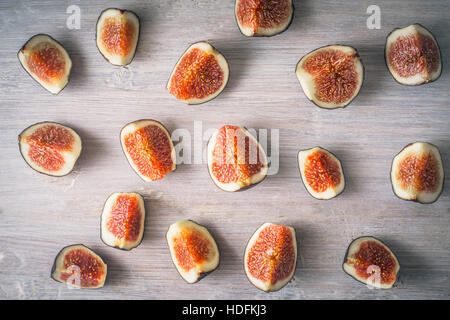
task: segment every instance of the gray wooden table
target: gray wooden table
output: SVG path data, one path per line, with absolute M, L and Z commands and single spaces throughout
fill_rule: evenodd
M 309 0 L 297 1 L 294 21 L 286 33 L 270 38 L 246 38 L 239 33 L 234 17 L 234 0 L 116 1 L 113 6 L 134 10 L 140 17 L 142 25 L 138 51 L 134 60 L 127 68 L 114 67 L 104 60 L 95 46 L 95 23 L 100 12 L 112 4 L 108 1 L 2 1 L 0 5 L 0 63 L 0 299 L 183 299 L 187 298 L 214 299 L 240 298 L 245 299 L 449 299 L 450 295 L 450 164 L 450 75 L 448 67 L 450 63 L 450 3 L 444 0 L 434 1 L 359 1 Z M 142 118 L 154 118 L 165 124 L 170 131 L 185 128 L 194 136 L 194 123 L 201 124 L 203 132 L 227 124 L 237 124 L 279 133 L 279 171 L 254 188 L 240 193 L 227 193 L 220 190 L 210 180 L 205 164 L 183 164 L 160 182 L 144 183 L 130 168 L 121 150 L 118 133 L 124 124 Z M 357 47 L 365 65 L 365 82 L 357 99 L 348 108 L 331 111 L 317 108 L 305 98 L 294 72 L 296 63 L 306 52 L 334 42 Z M 298 233 L 299 257 L 294 280 L 279 292 L 265 294 L 251 285 L 245 277 L 242 261 L 245 245 L 255 229 L 265 221 L 293 225 Z M 385 37 L 393 28 L 420 22 L 434 33 L 440 44 L 444 66 L 441 78 L 432 84 L 416 87 L 401 86 L 394 81 L 385 67 L 383 54 Z M 231 70 L 230 80 L 224 92 L 215 100 L 199 106 L 188 106 L 176 100 L 164 88 L 175 62 L 191 42 L 209 40 L 228 60 Z M 397 199 L 392 192 L 389 177 L 391 159 L 407 144 L 418 140 L 433 142 L 440 148 L 447 176 L 443 193 L 435 204 L 423 205 Z M 46 120 L 61 122 L 74 128 L 82 137 L 84 149 L 74 171 L 69 176 L 59 178 L 42 175 L 30 169 L 20 156 L 16 137 L 27 125 Z M 215 272 L 194 285 L 185 284 L 172 265 L 164 234 L 171 223 L 187 217 L 208 226 L 220 246 L 221 264 Z M 362 235 L 373 235 L 387 242 L 397 254 L 402 266 L 402 275 L 397 287 L 388 291 L 370 290 L 343 273 L 341 266 L 346 248 L 352 239 Z M 137 191 L 144 196 L 148 212 L 143 243 L 131 252 L 124 252 L 103 245 L 99 237 L 99 217 L 108 194 L 118 191 Z M 64 45 L 73 59 L 72 77 L 66 89 L 56 96 L 52 96 L 31 79 L 20 66 L 16 54 L 25 41 L 35 33 L 49 33 Z M 71 290 L 49 278 L 50 270 L 55 254 L 65 245 L 83 243 L 102 255 L 108 264 L 109 276 L 105 287 L 98 290 Z M 337 199 L 319 202 L 306 193 L 300 179 L 296 159 L 297 151 L 317 145 L 329 149 L 341 159 L 347 179 L 347 188 Z M 368 30 L 366 8 L 373 3 L 381 8 L 381 30 Z M 66 25 L 67 7 L 74 4 L 81 8 L 81 29 L 69 30 Z

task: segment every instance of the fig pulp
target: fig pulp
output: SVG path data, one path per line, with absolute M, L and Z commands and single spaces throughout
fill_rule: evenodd
M 345 180 L 341 164 L 338 158 L 328 151 L 319 147 L 316 147 L 311 149 L 300 151 L 298 154 L 298 158 L 299 168 L 304 186 L 311 195 L 317 199 L 330 199 L 340 194 L 343 190 L 345 186 Z
M 255 137 L 252 136 L 245 128 L 235 126 L 225 125 L 212 135 L 208 143 L 207 150 L 208 167 L 210 175 L 214 183 L 221 189 L 225 191 L 236 191 L 256 184 L 260 182 L 266 177 L 268 169 L 268 164 L 266 155 L 264 150 Z
M 249 281 L 258 288 L 266 292 L 279 290 L 287 284 L 293 276 L 295 271 L 297 256 L 297 246 L 294 228 L 287 226 L 270 223 L 265 223 L 255 232 L 249 241 L 245 251 L 244 260 L 244 268 Z
M 97 22 L 96 35 L 96 43 L 98 49 L 105 59 L 114 65 L 120 66 L 127 65 L 133 60 L 138 42 L 140 25 L 138 16 L 132 11 L 111 8 L 103 11 L 100 16 Z
M 175 223 L 170 226 L 166 235 L 168 245 L 173 262 L 177 270 L 184 280 L 190 283 L 194 283 L 216 269 L 219 263 L 219 253 L 217 245 L 214 239 L 206 228 L 190 220 L 183 220 Z
M 391 180 L 394 193 L 400 198 L 406 200 L 411 200 L 423 203 L 431 203 L 437 200 L 441 193 L 443 188 L 444 176 L 444 171 L 441 157 L 438 148 L 431 144 L 424 142 L 417 142 L 407 146 L 398 154 L 393 159 L 391 171 Z
M 387 66 L 391 74 L 397 82 L 406 85 L 418 85 L 434 81 L 440 76 L 442 69 L 442 64 L 440 50 L 437 41 L 431 32 L 419 24 L 414 24 L 407 27 L 393 30 L 388 36 L 386 40 L 385 51 L 385 58 Z
M 79 288 L 98 288 L 103 287 L 106 279 L 107 271 L 107 266 L 100 256 L 87 247 L 81 244 L 77 244 L 63 248 L 56 257 L 51 272 L 51 277 L 55 280 L 59 282 L 65 283 L 69 286 Z
M 343 265 L 343 270 L 348 274 L 357 280 L 368 285 L 376 288 L 387 289 L 392 288 L 397 279 L 397 275 L 400 269 L 399 262 L 394 254 L 384 243 L 377 239 L 372 237 L 361 237 L 352 241 L 348 248 Z
M 131 166 L 144 181 L 154 181 L 162 179 L 168 173 L 176 169 L 176 156 L 174 147 L 169 133 L 162 124 L 154 120 L 140 120 L 128 124 L 121 130 L 121 142 L 123 150 Z
M 235 7 L 235 14 L 237 23 L 241 32 L 247 36 L 272 36 L 280 33 L 286 30 L 289 26 L 293 17 L 294 8 L 292 0 L 236 0 Z
M 110 246 L 125 250 L 130 250 L 138 246 L 142 240 L 144 231 L 145 211 L 144 202 L 142 196 L 136 193 L 113 193 L 108 199 L 105 204 L 101 219 L 101 238 L 104 243 Z
M 228 81 L 229 73 L 229 68 L 225 57 L 207 42 L 198 42 L 189 47 L 177 63 L 167 83 L 167 88 L 171 94 L 175 96 L 176 98 L 189 104 L 198 104 L 206 102 L 214 98 L 223 91 Z
M 296 74 L 306 97 L 319 107 L 331 109 L 347 106 L 358 94 L 362 85 L 364 76 L 364 68 L 357 50 L 349 46 L 331 45 L 314 50 L 301 58 L 296 67 Z
M 38 172 L 54 176 L 63 176 L 71 172 L 82 150 L 82 144 L 79 135 L 72 129 L 66 126 L 52 122 L 41 122 L 33 125 L 24 130 L 19 136 L 19 148 L 22 156 L 29 166 Z
M 18 52 L 18 58 L 21 64 L 31 77 L 37 81 L 40 85 L 53 94 L 57 94 L 67 85 L 72 65 L 71 59 L 65 48 L 54 39 L 48 35 L 44 34 L 38 34 L 29 39 Z

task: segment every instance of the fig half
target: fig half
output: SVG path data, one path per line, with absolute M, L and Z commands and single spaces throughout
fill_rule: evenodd
M 167 83 L 167 88 L 171 94 L 175 96 L 176 98 L 189 104 L 199 104 L 211 100 L 221 93 L 227 84 L 229 76 L 229 68 L 226 60 L 223 55 L 207 42 L 199 42 L 191 45 L 182 56 L 176 65 Z
M 391 170 L 391 180 L 394 193 L 400 198 L 404 200 L 411 200 L 423 203 L 431 203 L 437 200 L 441 193 L 443 188 L 444 176 L 444 171 L 441 156 L 437 147 L 429 143 L 423 142 L 416 142 L 406 146 L 403 150 L 394 157 Z
M 266 177 L 268 170 L 268 161 L 264 150 L 258 141 L 246 128 L 237 126 L 225 125 L 215 132 L 210 139 L 207 146 L 207 153 L 208 169 L 212 180 L 219 188 L 225 191 L 237 191 L 250 186 L 255 185 L 260 182 Z
M 437 40 L 431 32 L 420 24 L 414 24 L 407 27 L 395 29 L 387 36 L 385 47 L 385 59 L 388 69 L 395 80 L 401 84 L 406 85 L 418 85 L 434 81 L 440 76 L 442 69 L 442 64 L 440 50 Z
M 101 238 L 104 243 L 109 246 L 125 250 L 130 250 L 138 246 L 142 240 L 144 231 L 145 211 L 144 201 L 141 195 L 134 193 L 113 193 L 106 201 L 101 218 Z
M 244 268 L 249 281 L 259 289 L 267 292 L 279 290 L 287 284 L 293 276 L 295 271 L 297 256 L 297 245 L 295 231 L 292 227 L 269 223 L 265 223 L 259 227 L 250 239 L 245 250 L 244 261 Z
M 279 0 L 275 1 L 271 0 L 236 0 L 235 5 L 235 14 L 237 23 L 241 32 L 246 36 L 272 36 L 280 33 L 286 30 L 289 26 L 293 18 L 294 7 L 292 1 L 293 0 Z
M 365 236 L 356 239 L 352 241 L 347 250 L 343 265 L 343 270 L 349 275 L 359 281 L 372 287 L 384 289 L 390 289 L 395 283 L 397 279 L 397 275 L 400 269 L 400 265 L 394 253 L 390 250 L 388 246 L 376 238 Z
M 144 181 L 153 181 L 160 180 L 170 172 L 176 169 L 176 155 L 172 140 L 170 135 L 166 128 L 160 123 L 154 120 L 140 120 L 127 124 L 121 131 L 121 143 L 124 152 L 130 165 Z
M 134 57 L 139 37 L 139 33 L 140 25 L 138 16 L 133 11 L 110 8 L 103 11 L 97 21 L 96 34 L 96 43 L 98 49 L 105 59 L 114 65 L 121 66 L 130 64 Z
M 317 199 L 330 199 L 335 197 L 343 191 L 345 186 L 345 181 L 342 167 L 339 159 L 329 151 L 319 147 L 316 147 L 311 149 L 303 150 L 298 153 L 298 162 L 302 180 L 305 187 L 312 196 Z
M 189 283 L 194 283 L 201 279 L 208 274 L 216 269 L 219 264 L 219 251 L 216 242 L 207 229 L 193 221 L 189 220 L 181 220 L 171 225 L 168 230 L 166 236 L 172 260 L 177 270 L 183 279 Z
M 319 48 L 305 55 L 298 63 L 296 67 L 296 74 L 306 97 L 319 107 L 329 109 L 339 108 L 347 106 L 358 94 L 362 85 L 364 76 L 364 68 L 360 57 L 356 49 L 348 46 L 336 45 L 332 45 Z
M 41 122 L 33 125 L 25 129 L 19 136 L 19 148 L 23 158 L 31 168 L 41 173 L 56 176 L 64 176 L 71 172 L 81 152 L 82 148 L 81 137 L 72 129 L 59 123 L 49 122 Z
M 71 58 L 63 46 L 50 36 L 45 34 L 37 34 L 29 39 L 18 52 L 18 58 L 21 64 L 28 74 L 44 88 L 53 94 L 58 94 L 68 83 L 72 65 Z
M 56 257 L 51 272 L 51 277 L 55 280 L 59 282 L 65 283 L 69 286 L 79 288 L 86 288 L 90 289 L 103 287 L 106 279 L 107 271 L 107 266 L 100 256 L 87 247 L 81 244 L 76 244 L 65 247 L 61 250 Z

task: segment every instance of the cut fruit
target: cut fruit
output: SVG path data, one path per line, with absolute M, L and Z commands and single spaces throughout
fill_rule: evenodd
M 228 81 L 229 73 L 229 68 L 225 57 L 207 42 L 198 42 L 190 46 L 179 60 L 172 73 L 167 84 L 167 88 L 171 94 L 175 96 L 176 98 L 189 104 L 198 104 L 206 102 L 214 98 L 223 91 Z
M 358 94 L 362 85 L 364 76 L 364 68 L 357 50 L 348 46 L 333 45 L 320 48 L 313 51 L 301 58 L 296 67 L 296 74 L 306 97 L 319 107 L 329 109 L 344 107 L 348 105 Z
M 37 34 L 29 39 L 18 52 L 18 58 L 21 64 L 28 74 L 43 87 L 50 92 L 57 95 L 68 83 L 72 64 L 71 58 L 63 46 L 50 36 L 45 34 Z
M 266 292 L 279 290 L 287 284 L 294 275 L 295 271 L 297 256 L 297 245 L 295 231 L 292 227 L 269 223 L 265 223 L 253 234 L 246 247 L 244 259 L 244 268 L 249 281 L 258 288 Z
M 154 181 L 162 179 L 168 173 L 176 169 L 176 156 L 174 147 L 169 133 L 162 124 L 154 120 L 139 120 L 128 124 L 121 130 L 121 143 L 124 152 L 130 165 L 143 180 L 148 181 Z
M 38 172 L 54 176 L 64 176 L 71 172 L 81 152 L 82 148 L 81 138 L 73 129 L 57 123 L 51 122 L 42 122 L 33 125 L 24 130 L 19 136 L 19 148 L 22 156 L 29 166 Z
M 103 11 L 97 21 L 96 36 L 96 41 L 98 49 L 105 59 L 114 65 L 121 66 L 128 65 L 133 60 L 138 42 L 140 25 L 138 16 L 132 11 L 111 8 Z
M 381 241 L 373 237 L 364 236 L 356 239 L 352 241 L 347 250 L 343 265 L 344 272 L 361 282 L 375 288 L 388 289 L 392 288 L 397 279 L 397 275 L 400 269 L 400 265 L 394 253 Z
M 190 220 L 182 220 L 175 223 L 170 226 L 166 235 L 167 240 L 172 260 L 182 278 L 189 283 L 194 283 L 201 279 L 208 274 L 216 269 L 219 263 L 219 251 L 216 242 L 206 228 Z
M 51 277 L 55 280 L 59 282 L 65 283 L 69 286 L 79 288 L 86 288 L 90 289 L 103 287 L 106 279 L 107 271 L 107 266 L 100 256 L 87 247 L 81 244 L 77 244 L 63 248 L 56 257 L 51 272 Z
M 268 161 L 264 150 L 255 137 L 244 127 L 225 125 L 212 135 L 208 143 L 207 149 L 208 167 L 210 175 L 214 183 L 221 189 L 225 191 L 236 191 L 256 184 L 260 182 L 266 177 L 268 170 Z
M 235 15 L 240 31 L 246 36 L 272 36 L 280 33 L 286 30 L 289 26 L 293 18 L 294 7 L 292 1 L 293 0 L 280 0 L 276 1 L 270 0 L 236 0 L 235 7 Z
M 386 40 L 385 51 L 385 59 L 388 69 L 395 80 L 401 84 L 408 85 L 418 85 L 431 82 L 439 78 L 442 70 L 442 64 L 440 50 L 437 41 L 431 32 L 419 24 L 414 24 L 407 27 L 395 29 L 389 34 Z
M 411 200 L 423 203 L 431 203 L 437 200 L 441 193 L 443 188 L 444 176 L 444 171 L 441 156 L 437 147 L 431 144 L 424 142 L 416 142 L 406 146 L 403 150 L 394 157 L 391 170 L 391 180 L 394 193 L 400 198 L 404 200 Z
M 345 186 L 345 181 L 342 167 L 339 159 L 328 151 L 319 147 L 306 150 L 303 150 L 298 153 L 298 163 L 303 183 L 308 192 L 316 199 L 330 199 L 335 197 L 343 191 Z
M 130 250 L 138 246 L 142 240 L 144 231 L 145 213 L 145 208 L 142 196 L 136 193 L 113 193 L 108 199 L 105 204 L 101 219 L 101 238 L 104 243 L 109 246 L 125 250 Z

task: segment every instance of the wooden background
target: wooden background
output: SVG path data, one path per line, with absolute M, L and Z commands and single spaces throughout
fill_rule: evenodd
M 350 0 L 295 1 L 296 10 L 292 26 L 283 34 L 270 38 L 246 38 L 240 34 L 234 18 L 234 0 L 87 1 L 1 1 L 0 6 L 0 243 L 0 299 L 186 299 L 324 299 L 450 299 L 450 185 L 449 74 L 450 54 L 450 1 Z M 177 170 L 159 182 L 145 183 L 130 168 L 121 150 L 118 133 L 124 124 L 142 118 L 158 119 L 171 131 L 182 127 L 193 133 L 194 121 L 201 121 L 204 131 L 227 123 L 279 131 L 280 163 L 279 171 L 254 188 L 240 193 L 227 193 L 220 190 L 210 180 L 205 164 L 179 165 Z M 334 43 L 347 44 L 357 48 L 365 65 L 365 81 L 359 96 L 348 108 L 329 111 L 315 107 L 303 94 L 294 72 L 297 61 L 306 53 L 318 47 Z M 294 226 L 298 235 L 299 255 L 295 279 L 279 292 L 265 294 L 247 282 L 242 263 L 244 248 L 252 233 L 262 222 L 277 222 Z M 432 84 L 416 87 L 401 86 L 394 81 L 385 66 L 383 53 L 386 35 L 395 27 L 404 27 L 418 21 L 434 33 L 440 44 L 444 66 L 441 78 Z M 165 85 L 175 63 L 190 43 L 208 39 L 228 60 L 231 69 L 230 80 L 224 92 L 214 100 L 202 105 L 190 106 L 178 101 L 167 92 Z M 399 200 L 392 192 L 389 177 L 391 159 L 407 144 L 418 140 L 432 142 L 440 148 L 447 176 L 444 190 L 437 203 L 425 205 Z M 82 137 L 84 149 L 74 171 L 68 176 L 59 178 L 42 175 L 30 169 L 20 156 L 16 137 L 27 125 L 46 120 L 59 122 L 74 128 Z M 221 251 L 221 264 L 215 272 L 193 286 L 185 283 L 172 265 L 165 239 L 165 232 L 171 223 L 187 217 L 207 226 L 217 241 Z M 343 273 L 341 265 L 347 245 L 360 235 L 373 235 L 387 242 L 401 261 L 401 277 L 397 287 L 388 291 L 370 290 Z M 115 191 L 136 191 L 144 196 L 148 212 L 143 243 L 130 253 L 104 246 L 99 237 L 100 216 L 105 199 Z M 16 54 L 25 41 L 35 33 L 49 33 L 64 45 L 72 57 L 73 65 L 70 83 L 59 95 L 53 96 L 32 80 L 19 64 Z M 101 11 L 111 6 L 134 10 L 141 18 L 141 35 L 135 60 L 128 67 L 118 68 L 106 62 L 95 47 L 95 23 Z M 105 287 L 98 290 L 71 290 L 49 278 L 54 257 L 61 248 L 74 243 L 83 243 L 102 255 L 108 264 L 108 279 Z M 317 145 L 329 149 L 341 159 L 347 180 L 346 190 L 337 199 L 319 202 L 308 194 L 301 183 L 296 160 L 297 151 Z M 81 7 L 81 30 L 68 30 L 66 8 L 73 3 Z M 381 8 L 381 30 L 368 30 L 366 8 L 375 3 Z

